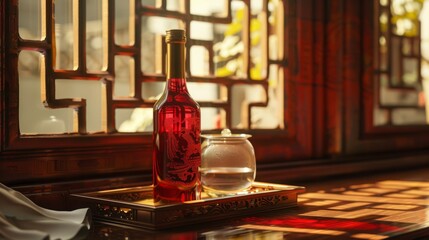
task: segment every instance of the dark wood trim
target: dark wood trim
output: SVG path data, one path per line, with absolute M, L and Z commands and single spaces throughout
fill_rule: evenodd
M 152 167 L 151 160 L 152 152 L 150 146 L 130 146 L 126 147 L 113 149 L 91 149 L 93 148 L 68 149 L 63 152 L 52 152 L 48 150 L 44 152 L 19 152 L 8 154 L 3 154 L 0 163 L 0 170 L 1 182 L 6 184 L 11 183 L 40 183 L 64 181 L 72 179 L 101 178 L 108 176 L 116 175 L 143 174 L 152 172 Z
M 355 157 L 331 159 L 311 159 L 298 161 L 294 161 L 263 163 L 258 165 L 256 181 L 286 184 L 304 184 L 308 182 L 330 179 L 335 179 L 362 176 L 366 176 L 370 173 L 379 173 L 401 171 L 408 169 L 414 169 L 423 167 L 429 165 L 429 151 L 421 152 L 398 154 L 385 154 L 374 157 Z M 116 175 L 110 175 L 106 174 L 102 177 L 93 178 L 89 177 L 76 179 L 70 179 L 66 181 L 39 183 L 35 184 L 29 183 L 21 183 L 9 184 L 9 186 L 25 194 L 41 206 L 57 209 L 66 209 L 68 205 L 68 195 L 72 193 L 97 191 L 116 188 L 151 185 L 151 172 L 142 172 L 140 173 L 133 173 Z
M 327 16 L 326 25 L 327 25 L 325 34 L 326 39 L 324 65 L 325 67 L 325 99 L 326 103 L 324 107 L 325 110 L 323 114 L 326 119 L 326 133 L 324 137 L 325 142 L 324 147 L 327 154 L 332 154 L 337 155 L 343 153 L 344 145 L 344 137 L 343 133 L 344 129 L 344 111 L 345 111 L 343 86 L 344 82 L 342 72 L 344 68 L 344 64 L 343 60 L 344 56 L 344 30 L 345 32 L 344 9 L 345 1 L 341 0 L 331 0 L 326 8 Z
M 371 173 L 395 171 L 424 167 L 429 164 L 429 152 L 425 151 L 410 153 L 395 153 L 381 154 L 369 156 L 364 156 L 342 157 L 326 159 L 313 159 L 283 163 L 279 162 L 270 164 L 258 165 L 257 180 L 261 181 L 281 183 L 294 183 L 315 181 L 320 179 L 331 178 L 342 179 L 340 178 L 355 175 L 363 175 Z
M 114 148 L 119 145 L 142 145 L 151 143 L 151 136 L 149 133 L 141 134 L 132 134 L 120 133 L 110 134 L 108 135 L 103 133 L 101 134 L 81 135 L 75 134 L 51 135 L 27 135 L 15 134 L 10 137 L 14 139 L 5 146 L 5 151 L 33 150 L 46 149 L 56 150 L 61 152 L 65 148 L 94 147 L 105 147 Z
M 5 103 L 6 95 L 6 68 L 5 64 L 6 56 L 5 58 L 6 52 L 6 46 L 5 42 L 6 38 L 6 10 L 6 6 L 5 8 L 6 1 L 0 1 L 0 129 L 0 153 L 3 149 L 4 143 L 4 137 L 6 134 L 6 121 L 5 117 L 6 101 Z

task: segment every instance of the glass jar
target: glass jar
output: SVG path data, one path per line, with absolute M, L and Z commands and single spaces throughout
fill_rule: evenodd
M 202 145 L 202 150 L 201 154 L 202 160 L 200 169 L 201 177 L 201 182 L 204 192 L 211 196 L 232 195 L 244 191 L 250 187 L 255 180 L 256 172 L 256 163 L 254 149 L 248 139 L 252 135 L 244 134 L 231 134 L 230 129 L 224 129 L 221 134 L 205 135 L 200 136 L 205 139 Z

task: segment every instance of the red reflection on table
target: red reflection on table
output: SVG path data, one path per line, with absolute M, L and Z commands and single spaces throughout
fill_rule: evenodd
M 323 219 L 317 219 L 294 217 L 289 217 L 272 219 L 268 219 L 257 217 L 249 217 L 240 220 L 248 223 L 262 225 L 267 225 L 284 226 L 298 228 L 330 229 L 356 230 L 357 231 L 373 231 L 386 232 L 395 231 L 400 229 L 399 227 L 386 224 L 382 223 L 372 223 L 359 221 L 349 220 Z

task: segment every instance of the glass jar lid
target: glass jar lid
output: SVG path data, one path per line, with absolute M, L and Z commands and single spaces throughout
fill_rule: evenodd
M 247 134 L 232 134 L 230 130 L 231 129 L 223 129 L 221 132 L 221 134 L 215 134 L 201 135 L 201 137 L 212 140 L 226 140 L 224 141 L 233 140 L 245 140 L 251 137 L 253 135 Z

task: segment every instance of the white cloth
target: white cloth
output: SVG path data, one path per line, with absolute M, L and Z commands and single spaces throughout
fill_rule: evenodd
M 0 183 L 0 239 L 36 239 L 44 240 L 49 239 L 81 239 L 86 236 L 90 228 L 91 218 L 89 209 L 85 208 L 72 211 L 56 211 L 43 208 L 35 204 L 22 194 Z

